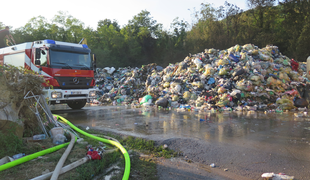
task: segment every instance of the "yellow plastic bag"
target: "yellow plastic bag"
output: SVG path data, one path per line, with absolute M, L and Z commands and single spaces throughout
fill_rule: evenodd
M 165 82 L 163 86 L 166 88 L 170 87 L 170 83 L 169 82 Z
M 287 81 L 290 81 L 290 79 L 286 73 L 284 72 L 280 72 L 279 75 L 279 79 Z
M 254 49 L 253 45 L 251 44 L 245 44 L 242 48 L 247 51 Z
M 294 108 L 295 107 L 293 101 L 292 101 L 288 99 L 283 99 L 283 98 L 275 102 L 280 106 L 278 107 L 282 108 L 284 110 L 290 110 Z
M 247 61 L 248 59 L 248 57 L 247 53 L 243 52 L 239 53 L 241 54 L 241 58 L 240 59 L 244 61 Z
M 225 59 L 221 59 L 218 61 L 218 65 L 227 65 L 228 63 L 229 62 Z
M 219 87 L 218 90 L 218 94 L 221 94 L 226 92 L 226 89 L 223 87 Z
M 274 79 L 274 78 L 270 76 L 271 77 L 268 77 L 267 81 L 267 85 L 270 85 L 275 86 L 276 84 L 276 79 Z
M 185 91 L 183 94 L 183 98 L 186 100 L 189 100 L 190 96 L 191 98 L 191 93 L 189 91 Z
M 227 70 L 225 68 L 222 68 L 221 70 L 220 68 L 219 75 L 226 75 L 227 74 Z
M 255 75 L 251 77 L 250 80 L 255 81 L 261 80 L 260 79 L 260 77 Z

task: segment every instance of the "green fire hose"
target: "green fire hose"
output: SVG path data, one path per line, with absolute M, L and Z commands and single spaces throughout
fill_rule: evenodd
M 128 180 L 130 172 L 130 158 L 128 153 L 124 147 L 119 143 L 114 141 L 98 137 L 87 133 L 81 130 L 64 118 L 58 115 L 53 115 L 55 116 L 70 126 L 71 128 L 84 135 L 102 142 L 105 143 L 107 143 L 115 146 L 120 149 L 124 156 L 125 160 L 125 169 L 124 174 L 122 179 L 124 180 Z M 68 142 L 42 151 L 23 157 L 13 161 L 0 166 L 0 171 L 2 171 L 15 166 L 31 160 L 49 153 L 51 153 L 60 149 L 68 145 L 70 143 Z M 77 140 L 77 137 L 75 137 L 75 140 Z
M 51 153 L 60 149 L 68 145 L 71 142 L 67 142 L 69 143 L 62 144 L 48 149 L 37 152 L 38 153 L 31 154 L 15 160 L 13 161 L 0 166 L 0 171 L 2 171 L 15 166 L 31 160 L 49 153 Z
M 128 153 L 124 147 L 119 143 L 114 141 L 102 138 L 92 135 L 81 130 L 75 126 L 70 122 L 64 118 L 58 115 L 52 114 L 61 120 L 65 123 L 69 125 L 71 128 L 80 133 L 84 135 L 102 142 L 105 143 L 113 145 L 120 149 L 124 156 L 125 160 L 125 169 L 124 174 L 122 179 L 125 180 L 127 180 L 129 178 L 130 170 L 130 158 Z

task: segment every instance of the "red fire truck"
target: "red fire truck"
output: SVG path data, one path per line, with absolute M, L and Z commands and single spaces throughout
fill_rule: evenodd
M 87 45 L 56 41 L 47 39 L 32 42 L 28 42 L 7 47 L 0 49 L 0 65 L 9 64 L 17 67 L 21 66 L 39 73 L 44 77 L 47 83 L 44 84 L 44 90 L 45 94 L 48 99 L 49 104 L 61 104 L 66 103 L 71 109 L 80 109 L 84 107 L 87 101 L 96 97 L 96 93 L 94 76 L 94 72 L 96 61 L 95 54 L 91 59 L 91 51 Z

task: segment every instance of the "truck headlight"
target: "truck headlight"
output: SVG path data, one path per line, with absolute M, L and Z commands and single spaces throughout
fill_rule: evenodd
M 51 96 L 53 99 L 60 98 L 62 97 L 62 93 L 60 92 L 55 92 L 57 91 L 53 92 L 52 91 Z
M 90 91 L 89 93 L 89 97 L 95 97 L 96 95 L 96 91 Z

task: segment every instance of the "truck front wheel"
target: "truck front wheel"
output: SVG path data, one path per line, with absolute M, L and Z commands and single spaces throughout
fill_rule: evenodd
M 85 99 L 83 100 L 75 100 L 67 102 L 67 104 L 70 108 L 75 109 L 79 109 L 83 108 L 86 104 L 86 100 Z

